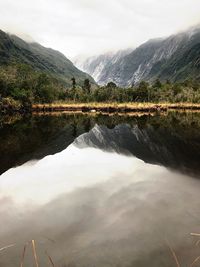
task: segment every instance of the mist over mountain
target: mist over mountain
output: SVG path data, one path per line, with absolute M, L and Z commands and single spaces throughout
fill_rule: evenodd
M 70 60 L 66 58 L 63 54 L 58 51 L 54 50 L 50 48 L 43 47 L 43 46 L 35 42 L 27 42 L 16 36 L 8 34 L 0 30 L 0 66 L 11 65 L 14 63 L 25 64 L 29 65 L 35 70 L 44 72 L 62 80 L 67 84 L 71 84 L 71 78 L 75 77 L 78 83 L 81 84 L 84 80 L 88 77 L 93 84 L 94 82 L 93 78 L 89 75 L 81 71 L 76 67 L 73 64 Z
M 73 61 L 76 66 L 80 69 L 90 74 L 100 85 L 104 83 L 101 78 L 102 74 L 104 71 L 104 69 L 108 69 L 118 62 L 121 59 L 125 56 L 129 54 L 134 50 L 132 49 L 127 49 L 125 50 L 120 50 L 116 52 L 112 52 L 90 57 L 83 57 L 83 58 L 79 56 L 75 58 L 74 59 Z
M 111 81 L 115 82 L 118 86 L 127 87 L 138 83 L 143 80 L 151 82 L 158 78 L 163 81 L 168 79 L 174 82 L 184 80 L 187 78 L 194 78 L 199 79 L 200 77 L 199 70 L 200 72 L 200 25 L 198 25 L 187 30 L 187 31 L 176 34 L 163 39 L 153 39 L 148 41 L 132 51 L 121 51 L 113 56 L 107 55 L 107 54 L 89 58 L 82 62 L 76 60 L 74 61 L 75 65 L 80 67 L 84 71 L 88 72 L 101 86 Z

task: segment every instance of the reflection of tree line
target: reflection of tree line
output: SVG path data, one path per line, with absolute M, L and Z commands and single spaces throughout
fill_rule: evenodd
M 24 137 L 28 134 L 34 138 L 34 132 L 38 138 L 46 140 L 52 136 L 59 133 L 59 131 L 67 127 L 72 127 L 72 136 L 77 137 L 80 133 L 87 132 L 96 124 L 103 125 L 107 126 L 108 128 L 112 128 L 119 124 L 125 123 L 131 126 L 137 125 L 141 128 L 145 128 L 149 124 L 155 128 L 164 128 L 172 130 L 177 131 L 181 128 L 185 130 L 184 132 L 194 131 L 200 127 L 200 113 L 189 112 L 187 113 L 173 112 L 169 112 L 168 115 L 156 115 L 131 116 L 127 115 L 119 116 L 116 114 L 111 115 L 95 114 L 66 114 L 62 113 L 58 116 L 45 115 L 39 116 L 35 115 L 31 116 L 3 116 L 0 118 L 1 128 L 1 136 L 3 131 L 8 138 L 9 134 L 13 132 Z
M 159 137 L 165 139 L 167 135 L 174 135 L 179 137 L 184 140 L 194 140 L 195 137 L 197 144 L 200 133 L 200 113 L 174 113 L 172 112 L 167 115 L 154 116 L 146 115 L 140 117 L 124 115 L 125 116 L 112 115 L 112 116 L 97 114 L 93 115 L 79 114 L 61 114 L 58 116 L 53 116 L 49 115 L 45 116 L 30 116 L 19 118 L 13 120 L 9 120 L 9 123 L 4 123 L 3 117 L 1 117 L 0 122 L 1 125 L 0 130 L 1 141 L 0 146 L 0 153 L 5 156 L 1 158 L 0 171 L 1 172 L 13 166 L 24 162 L 30 159 L 41 158 L 49 154 L 53 154 L 61 151 L 74 141 L 75 138 L 93 128 L 95 124 L 107 126 L 109 128 L 113 128 L 119 124 L 127 124 L 133 127 L 136 125 L 141 129 L 145 129 L 150 126 L 157 132 L 158 131 L 165 133 Z

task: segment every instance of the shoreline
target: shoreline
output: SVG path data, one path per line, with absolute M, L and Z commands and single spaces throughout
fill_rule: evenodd
M 60 112 L 79 113 L 90 113 L 117 114 L 140 113 L 152 114 L 155 113 L 163 113 L 169 111 L 177 111 L 182 112 L 186 111 L 195 112 L 200 112 L 200 103 L 195 103 L 197 104 L 191 103 L 147 103 L 143 102 L 137 103 L 118 103 L 114 102 L 110 103 L 94 103 L 64 103 L 38 104 L 34 104 L 30 107 L 26 109 L 22 107 L 18 109 L 10 106 L 8 107 L 1 107 L 0 111 L 0 115 L 8 115 L 21 114 L 21 115 L 37 113 L 56 113 Z
M 34 104 L 33 103 L 31 112 L 60 112 L 64 111 L 69 112 L 96 113 L 100 112 L 107 113 L 117 113 L 142 112 L 152 113 L 157 112 L 165 112 L 169 110 L 196 110 L 196 111 L 200 110 L 200 104 L 186 103 L 54 103 L 52 104 Z

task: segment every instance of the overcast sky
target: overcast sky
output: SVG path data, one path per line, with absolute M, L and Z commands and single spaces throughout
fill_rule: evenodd
M 45 46 L 51 47 L 64 53 L 67 57 L 72 58 L 80 54 L 86 54 L 91 55 L 114 50 L 137 46 L 150 38 L 166 36 L 191 26 L 200 22 L 200 0 L 101 0 L 16 0 L 0 0 L 0 28 L 13 33 L 30 35 L 36 41 Z

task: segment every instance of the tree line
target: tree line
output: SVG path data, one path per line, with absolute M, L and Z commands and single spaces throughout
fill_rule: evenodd
M 119 88 L 113 81 L 104 86 L 95 86 L 90 83 L 89 79 L 85 79 L 81 85 L 77 84 L 75 76 L 71 78 L 71 84 L 67 85 L 57 77 L 48 74 L 33 70 L 29 65 L 23 64 L 13 64 L 15 65 L 5 66 L 0 68 L 0 106 L 6 104 L 14 104 L 23 106 L 24 108 L 29 107 L 34 103 L 51 103 L 56 101 L 77 102 L 157 102 L 190 102 L 195 103 L 200 102 L 200 82 L 196 80 L 188 79 L 182 82 L 177 82 L 173 83 L 168 80 L 162 83 L 158 78 L 151 84 L 145 81 L 141 81 L 140 83 L 127 88 Z
M 119 87 L 113 82 L 109 82 L 106 86 L 102 86 L 92 90 L 90 85 L 89 80 L 85 80 L 84 85 L 81 87 L 76 85 L 75 78 L 72 78 L 72 86 L 66 90 L 65 97 L 66 100 L 77 102 L 141 102 L 153 102 L 157 103 L 162 102 L 168 102 L 172 103 L 183 102 L 197 103 L 200 102 L 200 82 L 196 80 L 190 79 L 180 82 L 173 83 L 168 80 L 161 82 L 158 78 L 151 84 L 145 81 L 141 81 L 139 84 L 133 85 L 128 88 L 123 88 Z

